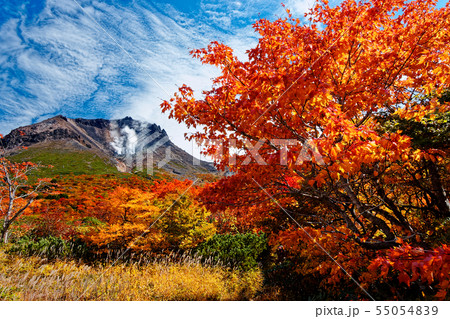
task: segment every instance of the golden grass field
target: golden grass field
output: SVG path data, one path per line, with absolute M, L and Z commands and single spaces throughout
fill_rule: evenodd
M 39 257 L 25 257 L 7 254 L 4 250 L 0 250 L 0 300 L 26 300 L 30 301 L 41 300 L 107 300 L 111 301 L 128 300 L 252 300 L 262 288 L 263 278 L 261 272 L 257 270 L 246 272 L 242 272 L 225 268 L 219 265 L 202 264 L 199 260 L 191 257 L 184 257 L 176 261 L 170 257 L 165 257 L 159 260 L 143 264 L 131 263 L 90 265 L 72 260 L 60 260 L 52 261 Z

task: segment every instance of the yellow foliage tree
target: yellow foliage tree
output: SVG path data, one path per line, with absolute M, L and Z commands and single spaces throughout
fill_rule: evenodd
M 208 222 L 209 212 L 198 203 L 188 196 L 179 197 L 175 194 L 168 194 L 162 198 L 153 193 L 125 187 L 119 187 L 110 193 L 106 205 L 109 213 L 105 225 L 99 227 L 84 237 L 87 241 L 98 246 L 104 250 L 113 249 L 130 248 L 134 250 L 140 250 L 155 251 L 165 249 L 187 249 L 195 246 L 215 233 L 215 228 L 212 223 Z

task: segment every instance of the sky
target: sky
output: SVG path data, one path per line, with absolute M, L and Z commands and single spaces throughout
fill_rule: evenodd
M 32 124 L 57 115 L 72 117 L 117 119 L 127 116 L 157 124 L 166 130 L 173 142 L 197 157 L 199 152 L 197 147 L 184 139 L 187 128 L 160 112 L 161 101 L 170 98 L 180 85 L 185 83 L 198 92 L 210 88 L 212 78 L 219 74 L 217 69 L 203 65 L 189 55 L 189 50 L 205 47 L 210 41 L 218 41 L 229 45 L 241 59 L 245 59 L 245 51 L 257 45 L 257 37 L 251 26 L 259 18 L 274 19 L 287 16 L 281 2 L 299 19 L 313 5 L 314 0 L 112 0 L 97 1 L 90 0 L 0 0 L 0 134 L 6 134 L 16 127 Z

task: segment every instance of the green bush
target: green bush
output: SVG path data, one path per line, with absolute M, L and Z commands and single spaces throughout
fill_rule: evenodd
M 47 195 L 43 198 L 48 199 L 52 199 L 56 200 L 63 199 L 61 198 L 67 199 L 69 198 L 68 194 L 63 193 L 61 194 L 53 194 Z
M 88 216 L 82 219 L 82 225 L 85 226 L 101 226 L 105 225 L 105 222 L 103 222 L 98 219 L 97 218 Z
M 212 259 L 213 262 L 218 262 L 230 267 L 239 269 L 245 271 L 258 267 L 258 262 L 262 261 L 264 255 L 268 253 L 268 243 L 266 235 L 263 233 L 256 234 L 252 233 L 248 233 L 244 234 L 217 234 L 197 247 L 196 252 L 198 255 L 205 259 Z
M 68 241 L 58 237 L 50 236 L 37 239 L 33 239 L 32 237 L 24 236 L 12 243 L 7 252 L 28 256 L 36 255 L 50 259 L 75 257 L 76 258 L 80 258 L 85 257 L 88 253 L 88 249 L 84 243 L 79 240 L 73 241 Z

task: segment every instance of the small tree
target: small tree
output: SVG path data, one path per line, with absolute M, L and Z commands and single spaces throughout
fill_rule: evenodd
M 0 236 L 1 242 L 6 243 L 8 242 L 10 226 L 28 209 L 35 199 L 39 190 L 43 187 L 44 180 L 39 180 L 35 185 L 31 185 L 28 177 L 30 172 L 38 168 L 38 165 L 28 162 L 18 163 L 14 163 L 8 160 L 5 156 L 5 151 L 1 144 L 0 147 L 0 216 L 3 220 Z M 0 134 L 0 140 L 2 137 Z

